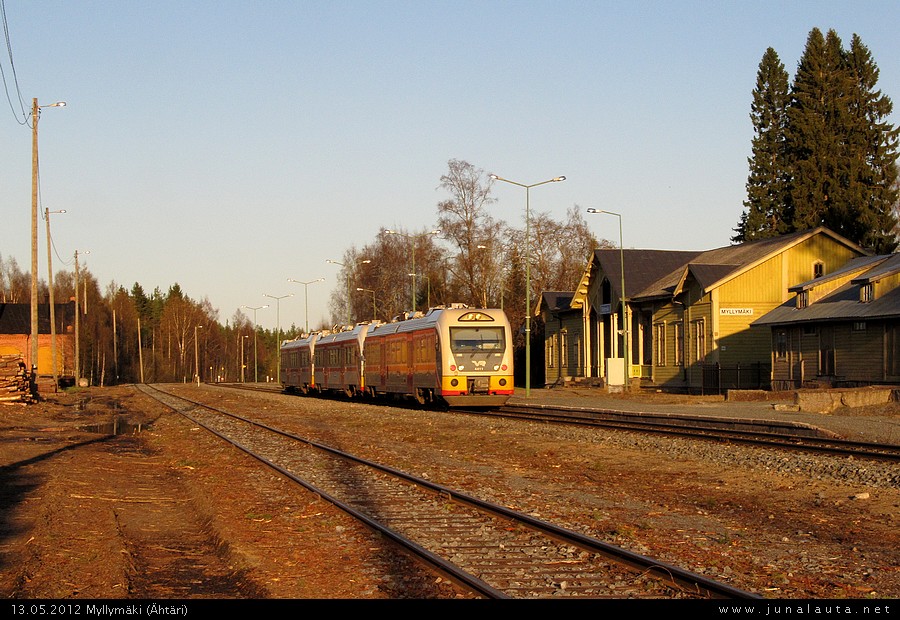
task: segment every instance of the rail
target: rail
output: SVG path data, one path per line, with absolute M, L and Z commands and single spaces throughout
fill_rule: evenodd
M 652 598 L 756 598 L 760 597 L 669 564 L 643 556 L 559 526 L 308 439 L 246 417 L 153 388 L 162 402 L 280 473 L 331 502 L 444 575 L 481 596 L 493 598 L 548 596 L 590 596 L 599 590 L 610 560 L 631 573 L 634 580 L 651 580 Z M 351 490 L 332 478 L 339 468 L 334 465 L 286 464 L 283 454 L 302 455 L 306 460 L 309 450 L 259 448 L 261 439 L 249 436 L 233 427 L 222 430 L 222 416 L 294 443 L 300 442 L 353 467 Z M 448 510 L 447 501 L 464 509 L 462 513 Z M 512 567 L 525 575 L 520 578 L 511 578 Z M 400 483 L 386 487 L 382 476 Z M 425 492 L 432 499 L 425 501 L 418 494 Z M 282 455 L 275 459 L 264 455 L 274 453 Z M 210 414 L 206 422 L 198 418 Z M 198 415 L 198 409 L 211 413 Z M 296 471 L 306 467 L 303 476 Z M 315 472 L 328 471 L 328 477 Z M 636 596 L 637 587 L 628 595 Z M 571 548 L 581 549 L 573 554 Z

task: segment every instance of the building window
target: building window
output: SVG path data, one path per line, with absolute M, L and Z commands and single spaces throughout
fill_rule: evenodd
M 868 283 L 861 286 L 860 291 L 860 302 L 867 303 L 873 301 L 874 297 L 874 286 L 872 283 Z
M 561 368 L 568 368 L 568 353 L 569 349 L 568 344 L 568 335 L 566 330 L 562 330 L 560 335 L 561 339 L 560 349 L 561 359 L 560 364 Z
M 805 290 L 799 293 L 797 297 L 797 308 L 802 309 L 808 307 L 809 303 L 809 292 Z
M 548 368 L 555 368 L 555 349 L 556 335 L 547 338 L 546 343 L 546 362 Z
M 692 325 L 694 333 L 695 355 L 696 361 L 701 362 L 705 360 L 706 350 L 706 342 L 705 321 L 702 319 L 692 322 Z
M 673 324 L 674 332 L 674 357 L 676 366 L 684 366 L 684 353 L 683 344 L 684 340 L 683 335 L 683 323 L 680 321 Z
M 813 278 L 821 278 L 824 274 L 824 263 L 820 261 L 816 261 L 813 265 Z
M 658 366 L 666 366 L 666 324 L 663 322 L 654 325 L 655 357 L 655 364 Z
M 852 330 L 855 331 L 865 331 L 866 329 L 866 322 L 864 321 L 857 321 L 853 322 Z

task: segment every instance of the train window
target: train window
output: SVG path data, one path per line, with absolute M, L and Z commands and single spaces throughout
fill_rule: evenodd
M 504 333 L 502 327 L 450 327 L 450 344 L 452 352 L 482 352 L 486 351 L 501 352 L 505 349 Z

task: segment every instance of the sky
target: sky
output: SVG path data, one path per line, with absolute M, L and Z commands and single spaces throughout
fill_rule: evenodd
M 31 261 L 32 99 L 44 106 L 63 100 L 67 106 L 42 108 L 39 120 L 40 210 L 67 211 L 50 215 L 54 270 L 74 270 L 74 257 L 96 277 L 103 292 L 111 285 L 166 291 L 176 282 L 194 301 L 209 300 L 223 325 L 245 306 L 270 308 L 242 312 L 267 330 L 329 319 L 328 300 L 338 281 L 344 252 L 372 243 L 382 227 L 418 233 L 435 227 L 438 203 L 450 197 L 438 184 L 454 158 L 526 186 L 563 175 L 567 180 L 530 189 L 530 211 L 563 220 L 569 208 L 608 210 L 620 214 L 624 247 L 703 251 L 728 245 L 743 208 L 753 132 L 749 112 L 758 66 L 768 46 L 774 48 L 792 79 L 811 28 L 834 29 L 846 45 L 858 33 L 881 71 L 878 87 L 894 101 L 893 125 L 900 125 L 900 45 L 896 1 L 670 1 L 266 0 L 2 0 L 8 49 L 0 56 L 7 101 L 0 100 L 0 255 L 29 273 Z M 514 226 L 524 227 L 526 190 L 503 182 L 494 184 L 491 215 Z M 596 237 L 619 243 L 619 217 L 585 215 Z M 46 228 L 39 226 L 39 277 L 47 279 Z

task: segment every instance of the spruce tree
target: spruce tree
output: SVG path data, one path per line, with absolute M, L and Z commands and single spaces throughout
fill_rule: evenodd
M 788 112 L 788 122 L 786 134 L 791 172 L 791 197 L 793 217 L 792 226 L 799 231 L 823 225 L 844 234 L 844 226 L 834 206 L 840 203 L 838 182 L 841 141 L 839 125 L 844 121 L 840 112 L 844 88 L 841 84 L 842 54 L 840 42 L 833 30 L 826 39 L 816 27 L 810 34 L 794 80 Z
M 850 128 L 847 141 L 848 172 L 847 179 L 847 199 L 857 206 L 861 244 L 879 253 L 890 253 L 897 247 L 897 241 L 894 232 L 898 222 L 894 210 L 898 200 L 897 179 L 898 133 L 886 120 L 892 111 L 892 101 L 875 88 L 880 74 L 868 49 L 862 42 L 859 36 L 854 34 L 847 57 L 847 68 L 853 87 L 849 99 Z
M 855 34 L 850 51 L 845 50 L 835 30 L 830 30 L 825 37 L 819 29 L 812 29 L 791 88 L 785 132 L 785 142 L 789 173 L 789 192 L 783 212 L 790 216 L 788 229 L 804 230 L 823 225 L 864 247 L 880 253 L 892 252 L 897 245 L 895 230 L 897 220 L 894 212 L 898 198 L 896 190 L 898 131 L 886 121 L 892 110 L 891 100 L 877 90 L 878 70 L 869 51 Z
M 744 203 L 745 208 L 732 241 L 740 242 L 779 235 L 790 231 L 791 224 L 785 155 L 785 132 L 789 94 L 789 77 L 775 50 L 769 47 L 760 62 L 750 113 L 755 135 L 752 144 L 752 154 L 748 161 L 750 168 L 747 184 L 747 197 Z

